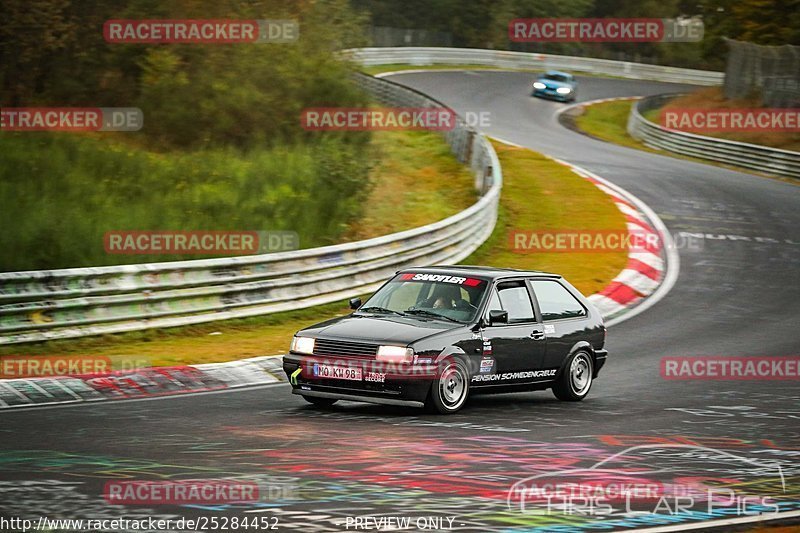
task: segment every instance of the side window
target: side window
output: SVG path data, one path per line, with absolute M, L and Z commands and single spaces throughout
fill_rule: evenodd
M 532 280 L 531 282 L 542 313 L 543 320 L 549 320 L 578 317 L 586 315 L 586 310 L 580 302 L 564 287 L 559 283 L 555 281 L 543 280 Z
M 492 290 L 486 313 L 486 317 L 488 320 L 489 311 L 494 310 L 502 310 L 502 306 L 499 299 L 498 295 L 497 290 Z
M 523 281 L 513 281 L 502 283 L 498 285 L 497 289 L 493 292 L 489 302 L 488 311 L 500 309 L 508 312 L 509 323 L 518 322 L 524 322 L 536 320 L 531 300 L 527 289 Z

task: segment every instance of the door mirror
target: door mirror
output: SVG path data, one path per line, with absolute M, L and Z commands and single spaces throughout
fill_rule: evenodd
M 503 310 L 490 310 L 489 315 L 489 326 L 502 323 L 508 323 L 508 312 Z
M 353 298 L 349 300 L 349 303 L 350 309 L 355 310 L 359 308 L 362 304 L 362 302 L 360 298 Z

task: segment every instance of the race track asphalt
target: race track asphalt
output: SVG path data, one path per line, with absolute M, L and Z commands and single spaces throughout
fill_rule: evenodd
M 548 392 L 476 397 L 457 415 L 442 418 L 415 410 L 343 402 L 328 410 L 317 410 L 291 394 L 286 384 L 230 392 L 0 413 L 0 516 L 34 518 L 276 517 L 279 531 L 354 531 L 355 517 L 409 517 L 411 530 L 472 531 L 581 531 L 625 529 L 673 524 L 685 528 L 705 520 L 754 516 L 761 512 L 800 510 L 800 389 L 797 381 L 678 381 L 662 379 L 659 363 L 664 356 L 786 356 L 799 354 L 800 187 L 789 183 L 604 143 L 564 128 L 555 115 L 564 104 L 529 97 L 530 73 L 466 71 L 399 74 L 390 78 L 431 95 L 461 112 L 488 110 L 491 124 L 484 132 L 584 167 L 629 191 L 652 207 L 672 232 L 704 233 L 699 249 L 680 249 L 680 275 L 670 293 L 652 308 L 609 329 L 609 361 L 584 403 L 561 403 Z M 232 477 L 257 482 L 262 487 L 260 501 L 240 504 L 119 506 L 107 503 L 102 496 L 107 481 L 213 479 Z M 518 498 L 506 499 L 513 484 L 537 475 L 540 482 L 588 478 L 605 487 L 624 479 L 659 485 L 665 493 L 687 486 L 683 511 L 676 511 L 674 497 L 636 500 L 630 508 L 643 512 L 633 516 L 622 501 L 613 501 L 614 514 L 604 513 L 589 497 L 573 501 L 572 512 L 528 500 L 524 513 Z M 579 77 L 581 100 L 685 91 L 688 86 L 618 79 Z M 710 510 L 708 487 L 716 487 Z

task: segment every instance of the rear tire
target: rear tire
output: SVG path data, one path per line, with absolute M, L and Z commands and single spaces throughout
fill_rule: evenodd
M 592 384 L 593 368 L 593 361 L 591 356 L 587 353 L 583 351 L 578 351 L 569 358 L 560 377 L 558 379 L 552 389 L 554 394 L 559 400 L 566 401 L 581 401 L 587 396 Z
M 441 414 L 453 414 L 462 408 L 469 394 L 470 375 L 464 362 L 459 359 L 454 359 L 448 362 L 432 385 L 426 406 L 430 411 Z
M 338 401 L 337 399 L 320 397 L 310 396 L 303 395 L 303 398 L 308 402 L 318 407 L 330 407 Z

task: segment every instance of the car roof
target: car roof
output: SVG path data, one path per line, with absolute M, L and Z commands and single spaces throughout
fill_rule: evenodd
M 442 273 L 449 274 L 456 273 L 468 276 L 496 279 L 511 277 L 521 277 L 519 276 L 533 277 L 561 278 L 561 276 L 553 273 L 545 272 L 486 266 L 468 265 L 436 265 L 427 267 L 416 267 L 404 269 L 397 272 L 409 272 Z

